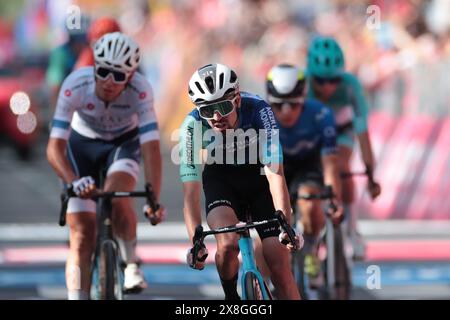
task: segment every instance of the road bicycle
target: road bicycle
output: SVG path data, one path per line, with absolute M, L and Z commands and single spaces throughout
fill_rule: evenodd
M 351 286 L 351 267 L 347 258 L 344 243 L 344 235 L 340 224 L 335 224 L 332 219 L 332 215 L 336 210 L 336 206 L 333 201 L 334 195 L 331 186 L 326 186 L 320 194 L 305 194 L 297 195 L 297 199 L 292 200 L 302 199 L 305 200 L 327 200 L 327 204 L 324 206 L 325 222 L 325 227 L 320 236 L 319 249 L 319 257 L 321 261 L 321 269 L 319 274 L 324 280 L 322 285 L 317 288 L 313 288 L 304 270 L 305 260 L 305 254 L 303 250 L 292 253 L 292 269 L 300 293 L 303 299 L 308 300 L 316 293 L 320 299 L 329 299 L 346 300 L 350 298 Z M 317 292 L 312 292 L 317 289 Z
M 242 222 L 231 226 L 205 231 L 201 225 L 197 226 L 193 240 L 194 245 L 193 250 L 193 256 L 194 258 L 193 265 L 195 265 L 198 255 L 199 250 L 204 247 L 204 241 L 205 237 L 212 235 L 233 232 L 239 233 L 240 237 L 238 243 L 242 258 L 241 275 L 242 300 L 272 300 L 273 298 L 267 285 L 257 267 L 254 256 L 253 242 L 249 230 L 254 228 L 268 225 L 275 222 L 279 224 L 282 230 L 286 232 L 291 243 L 294 244 L 294 250 L 298 249 L 295 244 L 295 235 L 292 229 L 287 222 L 284 215 L 281 211 L 275 211 L 275 218 L 261 221 L 253 222 L 248 218 L 246 222 Z
M 101 171 L 99 188 L 91 198 L 97 201 L 97 237 L 96 248 L 91 271 L 91 296 L 97 300 L 122 300 L 124 293 L 140 293 L 140 289 L 124 291 L 123 284 L 125 263 L 122 261 L 119 247 L 113 233 L 112 224 L 112 199 L 117 198 L 129 197 L 138 198 L 146 198 L 148 204 L 155 213 L 158 209 L 159 205 L 155 200 L 154 193 L 150 184 L 145 184 L 145 191 L 127 192 L 106 192 L 102 191 L 106 173 L 103 169 Z M 66 222 L 66 212 L 69 199 L 73 197 L 77 197 L 70 185 L 61 195 L 61 208 L 59 222 L 59 226 L 65 226 Z

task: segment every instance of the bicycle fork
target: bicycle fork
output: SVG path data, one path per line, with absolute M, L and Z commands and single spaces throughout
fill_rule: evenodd
M 264 281 L 259 271 L 255 262 L 253 250 L 253 243 L 248 231 L 242 233 L 238 242 L 242 258 L 242 265 L 241 286 L 244 300 L 247 299 L 246 293 L 244 287 L 245 289 L 245 275 L 250 272 L 254 274 L 257 278 L 262 292 L 263 297 L 265 300 L 269 299 L 269 295 L 265 287 Z

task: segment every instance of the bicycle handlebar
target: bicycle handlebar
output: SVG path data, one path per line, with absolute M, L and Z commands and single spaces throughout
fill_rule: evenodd
M 334 200 L 335 196 L 335 195 L 331 186 L 327 185 L 328 186 L 325 186 L 323 191 L 319 194 L 299 195 L 298 194 L 298 199 L 307 200 L 328 200 L 328 206 L 331 210 L 333 213 L 337 211 L 337 207 L 333 200 Z
M 283 231 L 287 233 L 289 240 L 293 245 L 295 250 L 299 249 L 298 248 L 295 241 L 295 234 L 292 228 L 288 224 L 284 215 L 281 210 L 275 211 L 275 218 L 261 221 L 234 225 L 229 226 L 206 231 L 204 231 L 202 225 L 198 225 L 195 230 L 195 233 L 193 239 L 193 263 L 194 267 L 198 259 L 198 253 L 204 245 L 204 241 L 205 237 L 212 235 L 224 233 L 236 232 L 240 232 L 244 231 L 271 223 L 276 222 L 279 224 Z
M 159 209 L 160 205 L 156 202 L 153 190 L 151 184 L 147 183 L 145 186 L 145 191 L 121 192 L 120 191 L 106 192 L 101 190 L 97 190 L 89 199 L 95 200 L 101 198 L 116 198 L 131 197 L 135 198 L 140 197 L 147 199 L 147 203 L 152 209 L 154 213 Z M 73 186 L 70 185 L 67 190 L 62 193 L 60 197 L 61 201 L 61 206 L 59 222 L 59 226 L 65 226 L 66 222 L 66 213 L 69 200 L 77 196 L 73 190 Z M 145 214 L 149 220 L 150 218 Z

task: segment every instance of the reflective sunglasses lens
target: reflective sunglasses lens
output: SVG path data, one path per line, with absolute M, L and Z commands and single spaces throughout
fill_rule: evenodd
M 97 76 L 103 79 L 104 79 L 109 75 L 110 71 L 110 70 L 103 68 L 97 68 L 96 71 Z
M 338 84 L 341 80 L 341 78 L 340 77 L 326 78 L 318 77 L 314 77 L 315 82 L 320 85 L 323 85 L 327 83 L 334 84 Z
M 219 112 L 222 117 L 226 116 L 231 113 L 234 109 L 234 104 L 230 101 L 225 101 L 214 104 L 199 107 L 199 112 L 201 117 L 208 119 L 212 119 L 214 116 L 215 112 Z
M 214 109 L 209 106 L 202 106 L 204 107 L 199 107 L 199 112 L 200 116 L 206 119 L 209 119 L 213 118 L 214 114 Z
M 126 74 L 122 72 L 113 71 L 114 80 L 117 82 L 125 82 L 126 80 Z

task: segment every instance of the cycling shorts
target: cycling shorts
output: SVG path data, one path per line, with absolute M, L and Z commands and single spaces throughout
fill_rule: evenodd
M 323 179 L 323 175 L 320 155 L 314 155 L 314 156 L 301 160 L 294 161 L 285 158 L 284 169 L 285 177 L 291 199 L 292 200 L 296 199 L 297 197 L 298 188 L 303 185 L 315 186 L 321 188 L 324 184 Z
M 215 208 L 221 206 L 231 207 L 240 221 L 246 221 L 246 213 L 249 212 L 252 221 L 260 221 L 275 218 L 275 210 L 266 175 L 261 174 L 261 165 L 243 165 L 237 166 L 212 164 L 214 165 L 205 165 L 202 176 L 205 198 L 206 212 L 207 216 Z M 261 239 L 272 237 L 278 237 L 280 232 L 278 223 L 275 222 L 263 227 L 256 228 Z
M 67 156 L 72 167 L 77 176 L 81 177 L 90 176 L 94 179 L 98 188 L 100 181 L 100 172 L 104 167 L 106 170 L 106 177 L 116 172 L 124 172 L 129 174 L 137 181 L 139 176 L 140 148 L 138 129 L 132 130 L 113 140 L 109 141 L 98 139 L 92 139 L 84 136 L 72 129 L 68 140 L 67 151 Z M 87 200 L 76 198 L 71 198 L 68 205 L 68 213 L 83 212 L 96 212 L 96 206 L 93 200 Z

